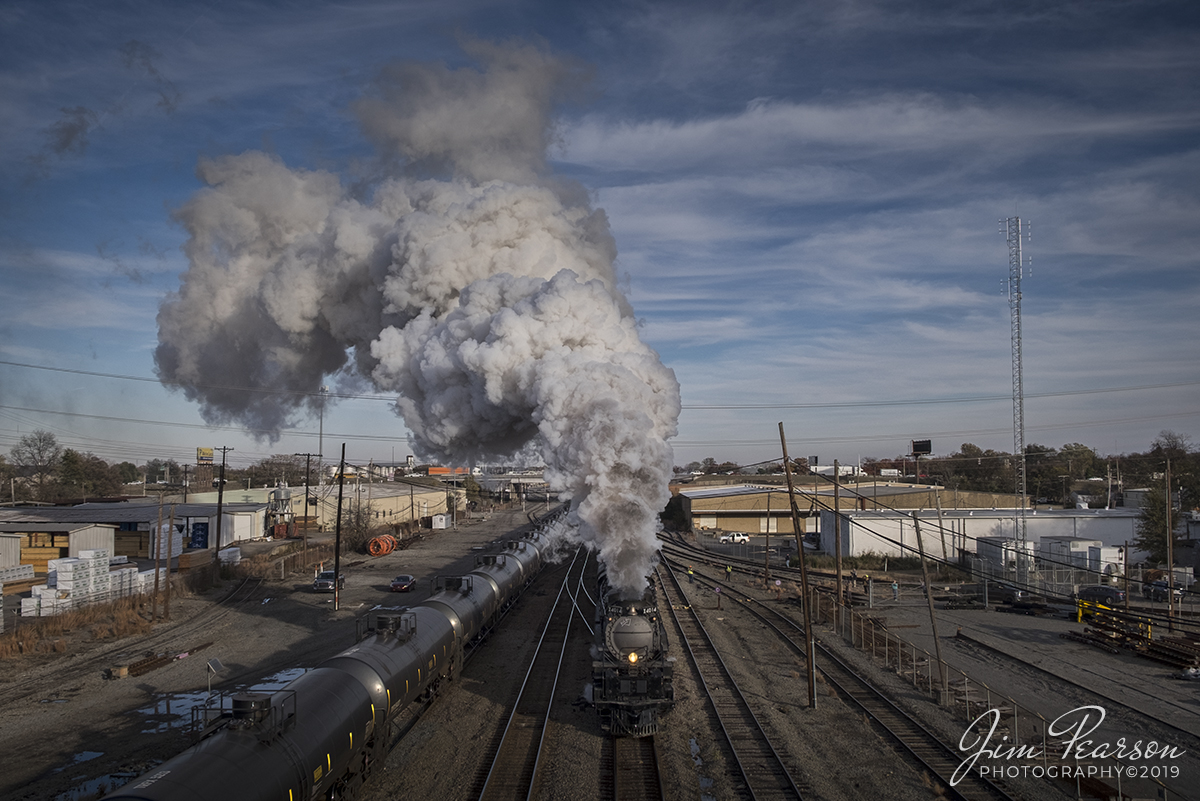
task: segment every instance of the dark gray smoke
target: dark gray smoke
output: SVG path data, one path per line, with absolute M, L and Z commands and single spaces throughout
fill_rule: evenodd
M 199 402 L 206 420 L 276 431 L 307 412 L 324 377 L 346 368 L 399 395 L 397 405 L 421 455 L 460 465 L 536 446 L 552 487 L 572 499 L 574 536 L 597 545 L 614 584 L 639 591 L 655 557 L 655 518 L 666 502 L 680 399 L 675 376 L 640 339 L 629 304 L 618 289 L 613 266 L 616 250 L 604 212 L 590 207 L 582 188 L 547 174 L 545 150 L 553 138 L 551 111 L 556 101 L 575 88 L 582 70 L 535 48 L 470 45 L 483 70 L 411 64 L 389 67 L 356 108 L 364 129 L 396 171 L 377 185 L 368 201 L 351 196 L 334 173 L 291 169 L 275 157 L 255 152 L 203 161 L 197 171 L 205 186 L 176 215 L 191 235 L 185 249 L 191 263 L 179 291 L 161 305 L 156 363 L 162 380 Z M 297 393 L 248 392 L 246 387 Z

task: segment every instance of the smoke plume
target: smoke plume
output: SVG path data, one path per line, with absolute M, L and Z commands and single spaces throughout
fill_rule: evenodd
M 572 500 L 570 522 L 576 537 L 597 547 L 614 586 L 639 593 L 656 556 L 656 516 L 666 503 L 680 400 L 676 377 L 640 339 L 631 308 L 616 284 L 614 243 L 604 211 L 592 208 L 582 187 L 549 173 L 545 154 L 554 137 L 552 109 L 586 80 L 584 69 L 535 48 L 474 43 L 467 48 L 483 69 L 406 64 L 386 68 L 354 111 L 390 171 L 366 197 L 349 192 L 335 173 L 288 168 L 280 159 L 257 151 L 203 160 L 197 171 L 205 186 L 175 215 L 190 235 L 185 247 L 190 263 L 180 289 L 161 306 L 156 362 L 161 380 L 199 403 L 204 419 L 273 433 L 313 410 L 323 378 L 339 371 L 354 372 L 399 397 L 396 404 L 422 457 L 460 464 L 539 449 L 551 487 Z

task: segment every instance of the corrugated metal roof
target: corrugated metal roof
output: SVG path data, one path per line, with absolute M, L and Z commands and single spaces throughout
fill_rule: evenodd
M 68 523 L 124 523 L 157 522 L 160 507 L 156 504 L 119 504 L 89 503 L 70 507 L 44 507 L 0 510 L 0 523 L 26 523 L 35 522 Z M 216 515 L 217 504 L 187 504 L 173 504 L 175 517 L 203 517 Z M 266 503 L 225 503 L 222 511 L 227 514 L 252 513 L 265 509 Z M 170 513 L 171 505 L 163 505 L 162 514 L 165 519 Z
M 61 523 L 41 521 L 30 521 L 28 522 L 6 522 L 0 523 L 0 533 L 25 533 L 35 529 L 39 533 L 69 533 L 97 526 L 111 526 L 115 528 L 116 524 L 108 523 Z
M 908 494 L 923 494 L 943 488 L 931 485 L 850 484 L 841 486 L 842 499 L 861 498 L 891 497 Z M 743 484 L 679 491 L 680 495 L 693 499 L 700 499 L 764 494 L 768 492 L 775 494 L 788 492 L 786 486 L 773 485 L 753 485 Z M 798 496 L 815 495 L 832 498 L 835 488 L 830 484 L 815 490 L 811 487 L 797 487 L 795 491 Z

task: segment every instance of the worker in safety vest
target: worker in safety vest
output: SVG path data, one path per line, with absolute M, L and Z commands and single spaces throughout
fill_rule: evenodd
M 689 583 L 694 583 L 694 575 L 693 570 L 691 565 L 689 565 L 687 572 Z
M 731 581 L 733 569 L 731 565 L 727 565 L 726 570 L 726 575 L 727 581 Z

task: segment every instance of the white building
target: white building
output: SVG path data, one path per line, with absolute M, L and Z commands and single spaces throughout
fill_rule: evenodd
M 1044 539 L 1086 540 L 1090 547 L 1123 548 L 1135 538 L 1139 511 L 1127 509 L 1069 509 L 1065 510 L 1026 510 L 1026 539 L 1035 548 Z M 937 510 L 927 509 L 917 512 L 927 554 L 941 558 L 944 540 L 947 559 L 954 560 L 962 553 L 978 553 L 978 541 L 983 537 L 1016 540 L 1015 509 L 965 509 L 943 510 L 940 519 Z M 917 556 L 917 537 L 912 512 L 903 510 L 853 510 L 841 512 L 841 540 L 843 557 L 870 554 L 894 556 Z M 821 512 L 820 538 L 822 551 L 835 554 L 833 512 L 826 510 Z M 1145 559 L 1147 553 L 1134 551 L 1130 556 L 1132 563 Z

